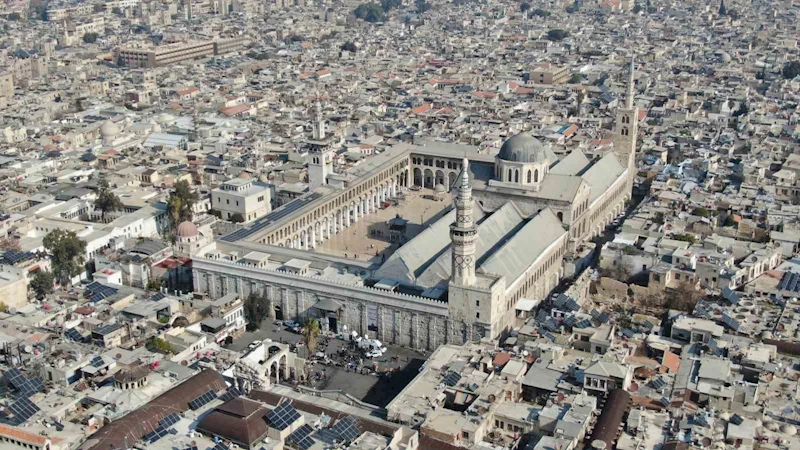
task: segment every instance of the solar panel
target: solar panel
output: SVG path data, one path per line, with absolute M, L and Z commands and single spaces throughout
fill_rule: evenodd
M 218 398 L 224 402 L 226 402 L 242 395 L 242 393 L 236 388 L 231 388 L 225 393 Z
M 724 324 L 725 325 L 730 328 L 734 330 L 738 330 L 740 326 L 739 322 L 734 319 L 735 318 L 730 317 L 727 313 L 723 313 L 722 316 L 722 320 Z
M 634 337 L 635 333 L 636 334 L 634 330 L 628 328 L 624 328 L 621 330 L 621 334 L 626 337 L 630 339 Z
M 314 430 L 310 425 L 305 424 L 288 436 L 288 441 L 301 450 L 307 450 L 313 446 L 315 441 L 310 437 Z
M 174 412 L 169 414 L 158 422 L 160 425 L 165 428 L 169 428 L 180 420 L 180 416 L 176 413 Z
M 210 448 L 213 450 L 230 450 L 230 447 L 229 447 L 225 444 L 221 442 L 217 443 L 216 443 L 214 447 Z
M 572 327 L 576 322 L 577 324 L 577 319 L 574 315 L 570 315 L 565 318 L 562 322 L 565 326 Z
M 253 223 L 249 228 L 243 228 L 236 231 L 221 238 L 221 240 L 229 242 L 234 242 L 245 238 L 265 228 L 320 198 L 323 195 L 315 192 L 303 197 L 298 198 L 282 206 Z
M 75 328 L 70 328 L 72 329 L 67 330 L 65 334 L 66 338 L 75 342 L 79 342 L 83 341 L 84 337 Z
M 298 419 L 300 415 L 294 407 L 288 402 L 289 401 L 282 403 L 268 413 L 265 416 L 270 423 L 278 430 L 284 430 Z
M 5 372 L 3 376 L 10 386 L 16 389 L 25 381 L 25 377 L 22 374 L 18 368 L 11 368 Z
M 709 425 L 706 416 L 698 413 L 699 414 L 695 414 L 694 418 L 694 422 L 704 427 Z
M 336 423 L 332 428 L 332 430 L 336 435 L 340 437 L 342 441 L 351 442 L 355 440 L 361 433 L 357 419 L 352 416 L 347 416 L 336 422 Z
M 652 380 L 647 385 L 654 389 L 660 389 L 666 385 L 666 383 L 663 379 L 659 377 Z
M 590 314 L 591 314 L 592 317 L 596 319 L 600 316 L 600 311 L 596 310 L 598 309 L 593 309 Z
M 156 293 L 149 299 L 152 301 L 157 301 L 166 298 L 166 295 L 162 293 Z
M 28 379 L 19 386 L 18 391 L 18 395 L 25 396 L 29 396 L 35 393 L 44 391 L 44 386 L 42 380 L 38 377 L 33 377 Z
M 451 387 L 455 386 L 462 377 L 463 376 L 459 373 L 451 371 L 448 371 L 442 381 L 443 383 L 444 384 Z
M 104 366 L 105 362 L 101 356 L 97 356 L 92 359 L 92 360 L 90 364 L 95 367 L 99 368 Z
M 117 330 L 117 329 L 121 328 L 121 325 L 117 324 L 109 324 L 100 327 L 95 330 L 94 332 L 99 334 L 101 335 L 105 335 Z
M 215 399 L 217 397 L 215 391 L 211 390 L 208 391 L 189 402 L 189 405 L 192 410 L 196 410 Z
M 195 445 L 191 445 L 184 447 L 183 450 L 198 450 L 198 447 Z
M 736 425 L 740 425 L 743 423 L 744 419 L 740 416 L 737 414 L 733 414 L 735 415 L 731 416 L 730 422 Z
M 96 282 L 91 282 L 90 284 L 86 286 L 86 289 L 94 293 L 95 292 L 99 292 L 101 287 L 103 287 L 102 283 Z
M 169 430 L 162 426 L 160 426 L 154 430 L 143 437 L 143 440 L 152 443 L 160 439 L 169 434 Z
M 736 304 L 740 301 L 740 297 L 733 291 L 729 288 L 725 288 L 722 292 L 723 297 L 727 300 L 732 304 Z
M 96 294 L 89 297 L 88 300 L 93 303 L 96 303 L 104 299 L 106 297 L 100 294 Z
M 597 320 L 601 322 L 602 323 L 606 323 L 610 320 L 610 316 L 607 313 L 603 312 L 597 317 Z
M 38 407 L 26 397 L 18 398 L 13 404 L 11 404 L 8 408 L 14 416 L 13 421 L 18 424 L 22 424 L 29 419 L 39 411 Z
M 556 336 L 549 332 L 544 332 L 543 335 L 552 342 L 555 342 L 556 340 Z
M 660 404 L 666 408 L 668 408 L 671 404 L 670 400 L 665 397 L 661 397 L 659 401 Z
M 588 328 L 592 326 L 591 322 L 588 320 L 584 319 L 576 324 L 575 327 L 583 329 L 584 328 Z

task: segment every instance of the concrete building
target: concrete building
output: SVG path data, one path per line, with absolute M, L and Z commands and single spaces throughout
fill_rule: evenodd
M 271 192 L 269 188 L 261 183 L 239 178 L 226 181 L 220 188 L 212 190 L 211 197 L 212 208 L 220 213 L 223 219 L 248 223 L 260 218 L 267 214 L 271 211 Z
M 538 84 L 566 84 L 570 75 L 567 67 L 558 67 L 552 64 L 540 64 L 530 72 L 531 79 L 530 77 L 531 82 Z
M 129 68 L 152 68 L 166 66 L 171 64 L 210 56 L 214 54 L 214 43 L 211 41 L 202 41 L 188 40 L 186 41 L 173 43 L 159 46 L 152 48 L 130 48 L 122 47 L 117 50 L 117 62 Z

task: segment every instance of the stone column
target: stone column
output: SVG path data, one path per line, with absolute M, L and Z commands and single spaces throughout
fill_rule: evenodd
M 316 231 L 312 227 L 310 234 L 310 247 L 311 249 L 315 249 L 316 247 Z
M 323 234 L 324 228 L 321 223 L 320 223 L 318 227 L 319 233 L 319 242 L 322 243 L 324 239 L 324 235 Z
M 397 195 L 397 187 L 398 189 L 397 181 L 393 181 L 392 186 L 392 197 L 396 197 Z
M 345 226 L 346 227 L 350 227 L 351 225 L 350 209 L 349 208 L 344 212 Z
M 360 207 L 359 203 L 356 203 L 353 209 L 353 219 L 355 223 L 357 223 L 359 219 L 359 207 Z
M 413 313 L 412 318 L 410 342 L 411 347 L 415 349 L 419 349 L 420 341 L 419 343 L 420 338 L 419 333 L 420 333 L 419 318 L 419 313 Z
M 367 306 L 362 303 L 359 305 L 360 309 L 361 320 L 359 334 L 364 337 L 367 333 L 368 327 Z

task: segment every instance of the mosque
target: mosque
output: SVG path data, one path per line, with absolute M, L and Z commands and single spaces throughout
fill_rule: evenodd
M 510 137 L 493 157 L 469 147 L 450 144 L 422 146 L 399 144 L 344 173 L 332 172 L 330 143 L 321 118 L 317 117 L 309 160 L 310 192 L 246 227 L 221 238 L 193 254 L 194 291 L 216 298 L 232 293 L 247 296 L 253 292 L 263 293 L 272 302 L 271 315 L 279 319 L 319 318 L 324 329 L 336 332 L 354 332 L 394 344 L 432 350 L 440 345 L 498 338 L 520 323 L 517 307 L 521 299 L 544 299 L 564 276 L 564 260 L 578 245 L 602 233 L 631 197 L 635 170 L 638 111 L 633 102 L 633 60 L 625 107 L 617 109 L 613 151 L 591 160 L 577 149 L 560 160 L 549 147 L 525 132 Z M 377 265 L 313 251 L 319 244 L 376 211 L 379 205 L 411 186 L 448 187 L 455 206 Z

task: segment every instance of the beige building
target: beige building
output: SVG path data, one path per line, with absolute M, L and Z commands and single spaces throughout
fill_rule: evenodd
M 569 78 L 569 70 L 565 67 L 557 67 L 551 64 L 543 64 L 536 67 L 531 73 L 531 82 L 538 84 L 565 84 Z
M 117 61 L 123 65 L 130 68 L 152 68 L 164 66 L 179 62 L 211 56 L 214 52 L 214 46 L 212 41 L 184 41 L 160 46 L 152 48 L 119 48 Z
M 14 94 L 14 88 L 13 75 L 9 72 L 0 73 L 0 97 L 12 97 Z
M 220 188 L 212 190 L 212 209 L 219 211 L 223 220 L 232 220 L 240 215 L 243 222 L 250 222 L 263 216 L 271 211 L 271 194 L 268 187 L 256 184 L 251 180 L 236 178 L 225 182 Z

